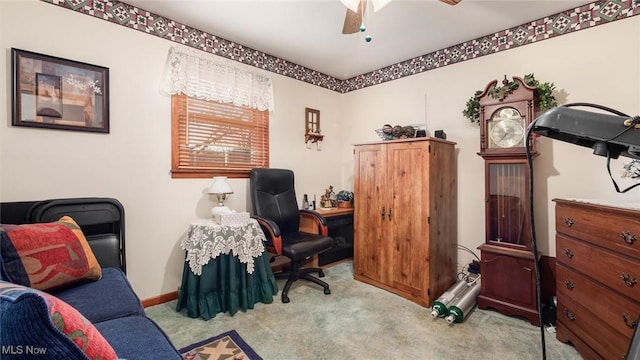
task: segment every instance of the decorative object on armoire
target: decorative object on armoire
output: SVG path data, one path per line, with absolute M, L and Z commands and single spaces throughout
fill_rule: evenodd
M 557 101 L 553 93 L 555 87 L 554 83 L 545 82 L 541 83 L 534 78 L 534 73 L 524 75 L 523 82 L 528 86 L 534 88 L 538 99 L 537 104 L 542 112 L 558 105 Z M 483 91 L 477 90 L 472 97 L 468 99 L 462 112 L 463 115 L 472 122 L 480 123 L 480 106 L 479 97 L 483 95 Z M 516 80 L 510 81 L 505 77 L 503 81 L 503 86 L 495 86 L 490 89 L 488 95 L 497 100 L 502 99 L 517 90 L 520 84 Z
M 393 127 L 389 124 L 385 124 L 382 128 L 383 137 L 381 138 L 384 140 L 389 140 L 393 139 L 393 135 L 392 133 Z
M 526 136 L 526 129 L 533 120 L 538 98 L 536 87 L 527 85 L 522 78 L 513 77 L 513 81 L 504 80 L 501 90 L 497 90 L 497 80 L 490 82 L 477 98 L 479 102 L 480 144 L 480 155 L 485 161 L 485 208 L 486 230 L 484 242 L 478 247 L 481 251 L 481 272 L 482 276 L 481 291 L 478 297 L 478 308 L 483 309 L 492 308 L 507 315 L 524 317 L 533 324 L 539 325 L 539 315 L 536 296 L 536 274 L 534 270 L 535 260 L 531 248 L 529 188 L 529 170 L 526 149 L 528 143 L 533 157 L 537 156 L 534 140 Z
M 324 138 L 324 135 L 321 135 L 320 120 L 320 111 L 315 109 L 305 108 L 305 142 L 307 149 L 310 149 L 312 144 L 315 143 L 318 151 L 322 150 L 321 149 L 321 144 Z
M 233 194 L 233 190 L 227 180 L 227 177 L 223 176 L 213 177 L 213 182 L 208 189 L 208 193 L 216 196 L 218 202 L 217 206 L 213 207 L 211 211 L 214 217 L 219 215 L 232 213 L 232 210 L 224 205 L 224 201 L 227 199 L 228 195 Z
M 574 200 L 554 199 L 555 204 L 557 320 L 556 337 L 561 342 L 571 342 L 585 359 L 629 359 L 626 355 L 640 312 L 640 286 L 636 283 L 640 276 L 640 251 L 637 240 L 640 236 L 640 208 L 635 204 L 616 203 L 616 205 L 589 200 Z
M 427 308 L 443 293 L 456 282 L 457 250 L 457 208 L 455 143 L 433 138 L 416 138 L 412 139 L 381 141 L 355 145 L 354 168 L 354 279 L 382 288 L 405 298 Z
M 12 82 L 13 86 L 12 101 L 12 126 L 18 126 L 105 133 L 109 133 L 109 69 L 105 67 L 84 63 L 12 48 Z
M 346 190 L 341 190 L 337 193 L 336 198 L 337 202 L 337 206 L 343 208 L 348 208 L 353 206 L 353 203 L 354 193 L 350 191 Z
M 426 126 L 423 124 L 415 124 L 403 126 L 399 125 L 391 126 L 390 124 L 386 124 L 381 128 L 374 130 L 382 140 L 392 140 L 412 138 L 417 137 L 417 133 L 421 131 L 426 134 Z
M 434 132 L 434 136 L 437 138 L 444 139 L 445 141 L 447 137 L 445 132 L 443 131 L 445 130 L 437 130 Z

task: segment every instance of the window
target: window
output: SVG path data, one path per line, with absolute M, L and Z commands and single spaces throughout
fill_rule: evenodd
M 199 99 L 182 94 L 172 96 L 172 178 L 200 178 L 216 176 L 226 176 L 232 178 L 246 178 L 252 168 L 260 168 L 269 167 L 269 110 L 261 111 L 247 107 L 215 101 Z

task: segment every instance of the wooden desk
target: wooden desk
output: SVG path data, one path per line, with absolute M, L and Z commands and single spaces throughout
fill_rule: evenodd
M 329 235 L 336 241 L 337 246 L 313 257 L 310 266 L 316 267 L 329 264 L 336 261 L 353 257 L 353 208 L 332 208 L 330 209 L 318 209 L 314 211 L 323 216 L 327 221 L 327 226 L 329 231 Z M 319 229 L 315 229 L 313 221 L 308 219 L 302 218 L 300 225 L 300 230 L 312 233 L 317 233 Z
M 330 217 L 342 215 L 353 215 L 353 207 L 349 208 L 332 208 L 328 209 L 322 208 L 317 209 L 316 212 L 317 212 L 325 217 Z
M 334 208 L 330 209 L 321 209 L 317 210 L 327 221 L 329 235 L 334 239 L 336 246 L 318 255 L 318 265 L 321 266 L 345 259 L 353 258 L 353 241 L 354 237 L 353 226 L 353 208 Z
M 353 256 L 353 208 L 320 208 L 315 211 L 324 217 L 327 221 L 328 231 L 328 235 L 336 240 L 336 247 L 328 250 L 321 254 L 313 257 L 310 263 L 305 266 L 316 267 L 328 264 L 332 262 L 348 258 Z M 315 224 L 313 220 L 302 216 L 300 224 L 300 230 L 305 232 L 314 233 L 318 233 L 319 229 L 315 228 Z M 277 268 L 272 265 L 272 268 L 277 269 Z

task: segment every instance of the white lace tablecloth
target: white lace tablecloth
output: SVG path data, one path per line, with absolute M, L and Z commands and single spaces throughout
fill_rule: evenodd
M 200 219 L 190 224 L 187 235 L 181 242 L 181 248 L 187 252 L 186 261 L 188 261 L 191 271 L 196 275 L 201 275 L 203 266 L 221 254 L 237 256 L 241 263 L 247 264 L 247 271 L 250 275 L 254 270 L 254 258 L 259 257 L 264 251 L 264 245 L 263 243 L 266 239 L 263 232 L 255 219 L 249 219 L 248 223 L 244 225 L 223 226 L 210 219 Z

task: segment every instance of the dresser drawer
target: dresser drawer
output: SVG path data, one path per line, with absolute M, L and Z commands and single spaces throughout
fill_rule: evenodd
M 608 324 L 622 334 L 630 338 L 633 334 L 636 320 L 640 314 L 640 303 L 611 291 L 606 287 L 594 281 L 587 277 L 568 268 L 561 264 L 556 265 L 557 292 L 562 294 L 588 309 L 601 321 Z
M 598 319 L 591 311 L 567 298 L 562 292 L 557 295 L 558 306 L 557 311 L 558 329 L 565 327 L 575 334 L 592 348 L 604 359 L 624 359 L 631 338 L 621 334 L 606 323 Z
M 559 234 L 556 235 L 557 262 L 571 268 L 581 272 L 588 273 L 590 277 L 604 285 L 616 291 L 633 299 L 640 299 L 640 261 L 621 256 L 593 245 L 580 241 L 576 241 Z
M 637 211 L 591 205 L 586 203 L 566 203 L 562 201 L 557 201 L 556 208 L 556 231 L 612 250 L 633 257 L 640 258 L 640 218 Z

